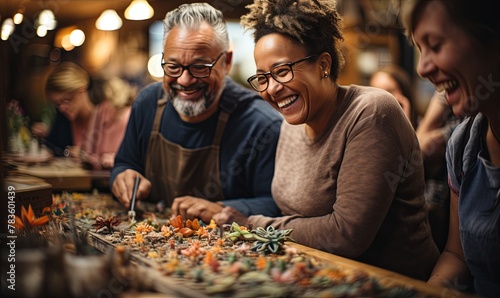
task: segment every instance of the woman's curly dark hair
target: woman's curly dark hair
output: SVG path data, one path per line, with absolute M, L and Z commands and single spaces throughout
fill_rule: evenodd
M 332 58 L 332 65 L 330 71 L 330 76 L 336 81 L 339 73 L 344 64 L 344 59 L 340 49 L 339 43 L 343 41 L 342 28 L 342 20 L 336 8 L 336 4 L 335 0 L 254 0 L 254 3 L 246 6 L 250 11 L 241 18 L 241 25 L 248 30 L 252 30 L 255 43 L 264 36 L 273 33 L 283 34 L 291 38 L 305 47 L 308 55 L 316 54 L 322 52 L 328 52 Z

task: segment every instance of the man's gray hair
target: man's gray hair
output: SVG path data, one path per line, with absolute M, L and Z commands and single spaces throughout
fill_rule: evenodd
M 218 10 L 206 3 L 193 3 L 189 4 L 182 4 L 177 8 L 167 13 L 163 22 L 164 24 L 164 44 L 171 30 L 175 27 L 183 28 L 196 31 L 203 22 L 206 22 L 213 27 L 218 44 L 222 45 L 222 50 L 229 50 L 229 41 L 226 23 L 222 12 Z

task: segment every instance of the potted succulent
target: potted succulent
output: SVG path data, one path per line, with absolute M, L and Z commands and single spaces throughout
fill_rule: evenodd
M 8 138 L 9 150 L 10 152 L 16 154 L 25 154 L 29 147 L 31 140 L 31 135 L 30 131 L 28 127 L 29 119 L 28 117 L 24 115 L 24 111 L 17 100 L 11 100 L 7 106 L 7 125 L 9 140 Z

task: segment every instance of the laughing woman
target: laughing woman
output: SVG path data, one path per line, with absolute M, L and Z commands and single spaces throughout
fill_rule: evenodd
M 464 0 L 450 1 L 409 1 L 404 11 L 404 18 L 409 36 L 418 48 L 421 54 L 417 70 L 421 76 L 432 82 L 439 91 L 444 90 L 448 102 L 457 116 L 471 116 L 455 129 L 448 143 L 446 155 L 449 181 L 451 191 L 450 226 L 447 244 L 436 265 L 429 283 L 450 286 L 461 286 L 462 289 L 473 281 L 473 289 L 481 296 L 500 297 L 500 83 L 500 5 L 498 1 L 484 0 L 468 1 Z
M 280 229 L 293 229 L 292 238 L 302 244 L 421 279 L 427 279 L 438 257 L 438 250 L 432 239 L 424 203 L 424 178 L 421 154 L 414 130 L 397 101 L 388 93 L 379 89 L 354 85 L 342 87 L 336 82 L 344 60 L 340 51 L 342 38 L 340 17 L 332 0 L 257 0 L 249 6 L 250 12 L 242 18 L 242 24 L 253 31 L 255 43 L 254 56 L 257 67 L 257 74 L 247 79 L 250 84 L 266 101 L 283 115 L 287 122 L 283 123 L 276 156 L 275 175 L 272 182 L 272 194 L 284 216 L 276 218 L 257 216 L 244 217 L 228 207 L 214 217 L 219 223 L 236 221 L 240 224 L 265 227 L 270 225 Z

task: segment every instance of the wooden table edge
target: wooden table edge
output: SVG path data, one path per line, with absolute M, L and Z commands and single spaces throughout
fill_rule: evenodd
M 453 297 L 468 298 L 477 297 L 458 291 L 458 290 L 430 285 L 425 282 L 391 271 L 363 263 L 312 248 L 297 243 L 287 242 L 287 245 L 293 247 L 306 254 L 326 261 L 333 264 L 339 264 L 348 268 L 355 269 L 360 269 L 364 271 L 368 274 L 383 280 L 389 281 L 402 286 L 410 286 L 420 293 L 434 297 L 440 297 L 444 298 Z

